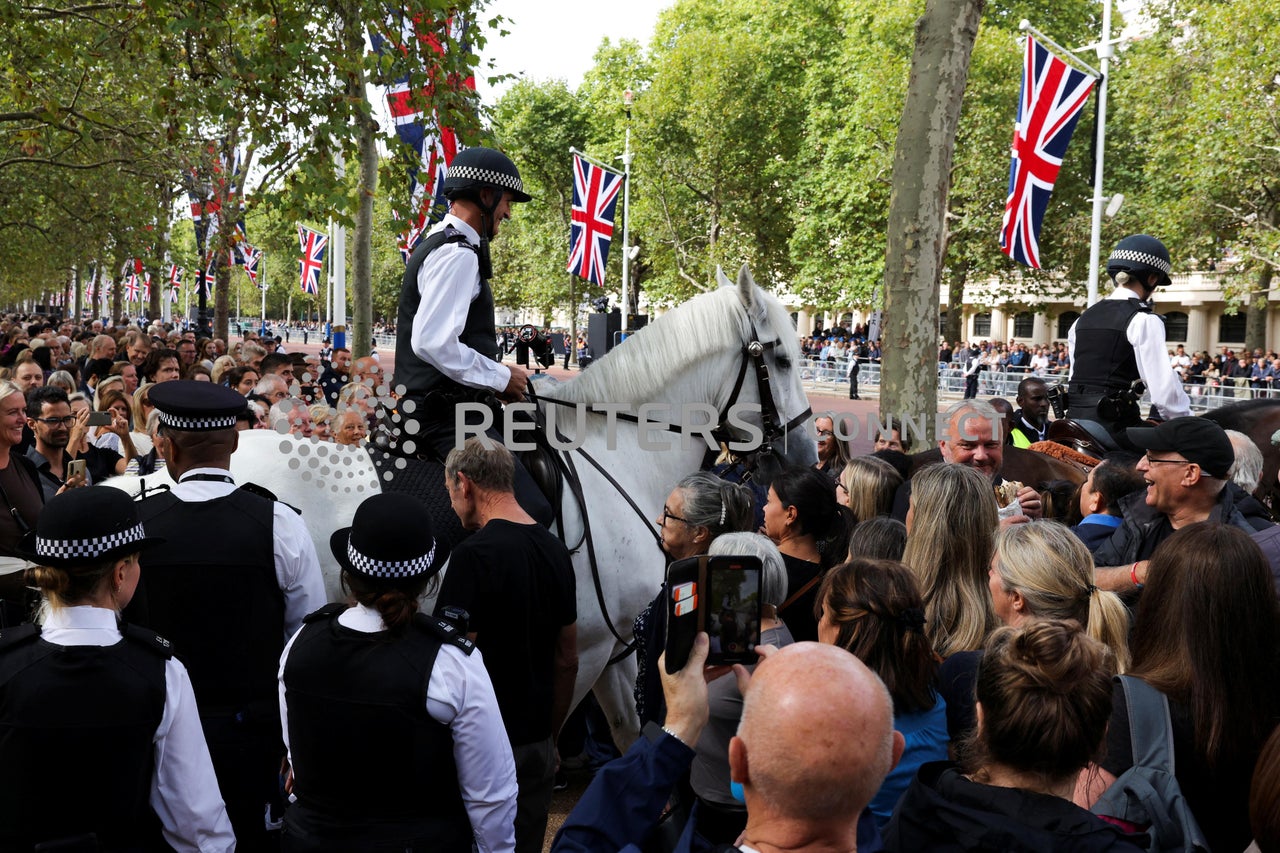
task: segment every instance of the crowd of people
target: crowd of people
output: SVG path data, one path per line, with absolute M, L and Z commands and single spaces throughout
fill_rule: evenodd
M 0 325 L 0 334 L 6 342 L 0 353 L 0 379 L 12 381 L 25 395 L 37 427 L 26 429 L 18 450 L 26 454 L 44 432 L 67 449 L 71 460 L 85 455 L 89 463 L 89 485 L 115 473 L 148 474 L 164 461 L 154 454 L 155 417 L 148 398 L 154 384 L 179 379 L 210 382 L 233 388 L 250 401 L 239 429 L 274 429 L 349 446 L 363 445 L 377 421 L 376 398 L 389 396 L 384 373 L 376 355 L 352 360 L 350 349 L 325 346 L 320 354 L 286 353 L 282 339 L 249 331 L 229 348 L 220 338 L 197 341 L 195 332 L 163 325 L 106 327 L 99 320 L 85 326 L 69 322 L 51 323 L 42 318 L 7 317 Z M 52 473 L 62 480 L 62 463 L 38 450 L 37 465 L 53 462 Z M 93 413 L 114 413 L 97 423 Z M 65 404 L 71 408 L 67 414 L 52 412 Z
M 707 648 L 696 644 L 691 673 L 668 673 L 661 664 L 670 589 L 663 586 L 635 627 L 641 660 L 636 703 L 648 732 L 625 756 L 602 770 L 561 830 L 555 850 L 645 849 L 645 838 L 666 837 L 674 850 L 875 849 L 895 850 L 1128 850 L 1167 849 L 1275 850 L 1280 801 L 1272 765 L 1279 744 L 1280 533 L 1231 478 L 1241 467 L 1262 470 L 1251 442 L 1234 445 L 1223 429 L 1204 419 L 1184 418 L 1129 432 L 1140 452 L 1111 454 L 1078 490 L 1069 522 L 1046 519 L 1046 496 L 1003 478 L 1004 417 L 985 401 L 961 401 L 948 409 L 940 462 L 913 471 L 892 422 L 870 456 L 850 457 L 827 418 L 817 420 L 820 462 L 814 469 L 783 471 L 763 494 L 700 471 L 676 483 L 655 520 L 670 558 L 729 553 L 759 556 L 763 567 L 760 666 L 702 668 Z M 1180 793 L 1147 798 L 1145 810 L 1129 795 L 1154 771 L 1170 773 Z M 776 679 L 792 690 L 785 712 L 768 697 Z M 1162 765 L 1150 766 L 1152 740 L 1173 744 Z M 862 747 L 854 751 L 842 726 L 857 723 Z

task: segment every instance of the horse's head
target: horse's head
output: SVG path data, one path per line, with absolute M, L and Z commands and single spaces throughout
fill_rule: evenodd
M 743 360 L 733 392 L 756 403 L 744 419 L 763 431 L 767 447 L 762 448 L 766 456 L 771 453 L 790 464 L 811 467 L 817 460 L 816 444 L 807 425 L 812 413 L 801 381 L 799 366 L 801 357 L 797 333 L 785 309 L 777 299 L 758 286 L 744 263 L 735 282 L 730 281 L 721 269 L 717 269 L 717 279 L 721 287 L 734 290 L 744 311 L 742 328 Z

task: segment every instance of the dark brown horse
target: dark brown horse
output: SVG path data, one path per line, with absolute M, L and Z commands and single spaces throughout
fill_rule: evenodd
M 1280 399 L 1257 399 L 1230 404 L 1208 412 L 1204 416 L 1226 429 L 1236 430 L 1248 436 L 1261 451 L 1264 461 L 1262 476 L 1254 496 L 1268 508 L 1274 518 L 1280 508 L 1280 486 L 1277 482 L 1277 475 L 1280 471 L 1280 446 L 1276 445 L 1280 437 Z
M 1006 445 L 1003 449 L 1003 460 L 1000 473 L 1005 480 L 1017 481 L 1032 487 L 1043 495 L 1050 492 L 1055 495 L 1053 516 L 1064 518 L 1070 502 L 1064 499 L 1062 483 L 1066 482 L 1077 488 L 1088 476 L 1087 468 L 1042 453 Z M 911 455 L 912 465 L 912 474 L 924 467 L 942 462 L 941 450 L 936 448 Z

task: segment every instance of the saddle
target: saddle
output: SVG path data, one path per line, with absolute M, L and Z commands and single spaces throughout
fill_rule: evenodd
M 1121 449 L 1106 427 L 1095 421 L 1062 418 L 1051 422 L 1046 433 L 1047 440 L 1064 446 L 1095 459 L 1102 459 L 1107 453 Z

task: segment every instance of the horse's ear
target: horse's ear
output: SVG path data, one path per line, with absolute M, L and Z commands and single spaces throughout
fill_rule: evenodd
M 762 318 L 766 312 L 763 300 L 758 299 L 756 294 L 760 292 L 747 265 L 743 264 L 739 271 L 736 285 L 740 301 L 747 310 L 750 315 Z
M 720 288 L 733 288 L 735 287 L 734 283 L 730 280 L 724 272 L 721 266 L 717 265 L 716 270 L 716 275 L 717 283 Z

